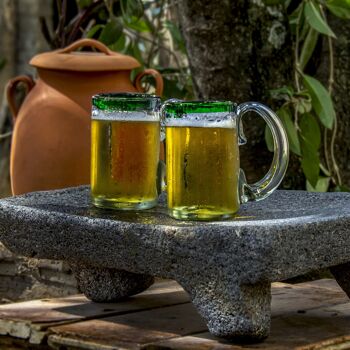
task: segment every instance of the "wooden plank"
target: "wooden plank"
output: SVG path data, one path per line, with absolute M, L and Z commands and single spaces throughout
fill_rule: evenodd
M 350 303 L 347 297 L 334 280 L 329 280 L 324 282 L 311 282 L 294 285 L 275 283 L 273 289 L 271 334 L 263 343 L 251 345 L 232 345 L 232 349 L 258 349 L 281 350 L 293 349 L 298 350 L 337 350 L 350 349 Z M 185 337 L 180 337 L 150 344 L 149 349 L 203 350 L 216 349 L 228 349 L 228 342 L 214 337 L 208 331 Z
M 12 336 L 25 339 L 29 338 L 31 343 L 40 343 L 45 336 L 47 328 L 54 325 L 62 324 L 97 318 L 162 307 L 164 306 L 181 304 L 188 302 L 189 297 L 177 283 L 172 281 L 158 283 L 145 292 L 118 303 L 94 303 L 90 301 L 82 295 L 78 295 L 61 298 L 36 300 L 32 301 L 9 304 L 0 306 L 0 334 Z
M 272 313 L 273 317 L 284 314 L 287 312 L 303 312 L 303 310 L 344 303 L 348 302 L 348 298 L 346 295 L 334 280 L 330 280 L 325 284 L 320 283 L 317 281 L 292 285 L 283 283 L 276 283 L 272 284 Z
M 334 289 L 334 287 L 337 283 L 334 279 L 326 278 L 322 279 L 316 280 L 313 281 L 310 281 L 299 283 L 296 285 L 303 287 L 318 288 L 316 287 L 323 288 Z
M 46 344 L 40 345 L 27 344 L 29 343 L 25 340 L 21 339 L 7 336 L 0 336 L 0 349 L 3 350 L 51 350 L 53 349 Z M 64 349 L 67 350 L 69 349 Z
M 113 349 L 117 348 L 130 349 L 138 349 L 147 343 L 205 331 L 207 329 L 204 322 L 191 303 L 166 307 L 135 313 L 118 316 L 110 317 L 98 320 L 93 320 L 67 325 L 49 328 L 49 330 L 60 337 L 49 336 L 49 344 L 53 346 L 58 344 L 68 346 L 73 346 L 84 349 Z
M 49 342 L 56 346 L 61 345 L 93 350 L 126 349 L 179 349 L 183 350 L 206 349 L 224 350 L 249 349 L 290 349 L 326 339 L 330 337 L 344 336 L 349 329 L 350 305 L 345 294 L 334 281 L 328 283 L 326 288 L 315 284 L 311 287 L 303 285 L 291 285 L 283 283 L 274 283 L 272 291 L 272 311 L 273 315 L 271 336 L 262 344 L 244 346 L 231 344 L 221 339 L 217 339 L 208 333 L 204 324 L 198 317 L 197 313 L 192 304 L 187 304 L 130 314 L 76 323 L 69 325 L 53 327 L 49 330 L 54 334 L 49 336 Z M 328 309 L 339 306 L 343 312 L 342 316 L 337 318 L 335 324 Z M 309 318 L 309 311 L 316 312 L 316 316 Z M 328 327 L 334 331 L 325 332 Z M 315 321 L 323 320 L 320 324 Z

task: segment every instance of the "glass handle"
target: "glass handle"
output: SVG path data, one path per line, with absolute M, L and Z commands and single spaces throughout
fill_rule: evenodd
M 157 172 L 157 187 L 158 195 L 159 195 L 164 191 L 166 191 L 166 159 L 165 128 L 166 121 L 165 118 L 165 111 L 168 104 L 172 102 L 181 102 L 182 100 L 174 98 L 172 98 L 167 100 L 161 105 L 160 110 L 160 142 L 164 142 L 165 145 L 164 160 L 159 160 Z
M 239 181 L 240 202 L 244 203 L 248 201 L 258 201 L 267 197 L 278 187 L 282 180 L 287 169 L 289 156 L 289 147 L 287 135 L 279 118 L 271 109 L 264 105 L 256 102 L 249 102 L 241 104 L 237 108 L 237 126 L 239 142 L 239 146 L 247 142 L 243 132 L 242 121 L 242 117 L 248 112 L 255 112 L 261 116 L 266 122 L 272 132 L 274 147 L 274 154 L 271 166 L 267 174 L 259 181 L 253 184 L 248 184 L 243 170 L 240 168 Z

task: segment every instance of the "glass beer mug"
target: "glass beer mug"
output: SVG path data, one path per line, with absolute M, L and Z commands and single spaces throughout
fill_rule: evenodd
M 194 101 L 188 102 L 176 100 L 168 100 L 162 107 L 161 111 L 162 127 L 165 127 L 166 151 L 166 172 L 168 211 L 169 215 L 177 219 L 192 220 L 214 220 L 230 218 L 238 211 L 240 204 L 249 201 L 255 201 L 264 199 L 276 189 L 282 180 L 288 164 L 289 148 L 286 133 L 277 115 L 267 107 L 259 103 L 253 102 L 244 103 L 238 106 L 234 103 L 229 101 Z M 241 120 L 244 114 L 251 111 L 256 112 L 265 120 L 272 132 L 274 143 L 274 157 L 269 171 L 263 179 L 253 184 L 247 184 L 243 170 L 240 169 L 239 146 L 246 143 Z
M 160 108 L 161 102 L 159 97 L 147 94 L 123 93 L 112 93 L 94 95 L 92 99 L 91 152 L 91 198 L 94 205 L 101 208 L 122 209 L 127 210 L 146 209 L 156 206 L 158 197 L 157 184 L 157 170 L 159 158 L 160 136 Z

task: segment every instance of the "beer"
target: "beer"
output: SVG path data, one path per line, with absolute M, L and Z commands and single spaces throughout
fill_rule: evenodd
M 159 156 L 159 121 L 153 119 L 152 121 L 139 119 L 128 120 L 124 118 L 115 118 L 107 120 L 100 119 L 92 121 L 91 171 L 91 191 L 93 204 L 99 207 L 123 209 L 145 209 L 156 205 L 157 201 L 156 175 Z
M 169 119 L 166 129 L 166 151 L 168 206 L 170 215 L 178 219 L 190 219 L 203 220 L 225 218 L 232 216 L 239 208 L 238 180 L 239 172 L 239 155 L 237 137 L 237 133 L 232 122 L 226 120 L 223 124 L 211 123 L 205 125 L 184 120 L 180 121 L 179 125 Z

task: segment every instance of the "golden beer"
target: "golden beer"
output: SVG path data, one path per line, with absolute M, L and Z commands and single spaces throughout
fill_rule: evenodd
M 175 99 L 170 99 L 163 104 L 161 110 L 161 122 L 166 132 L 166 158 L 168 205 L 169 214 L 176 219 L 189 220 L 206 220 L 231 218 L 239 209 L 240 203 L 265 199 L 279 186 L 287 169 L 289 149 L 287 135 L 279 118 L 269 107 L 257 102 L 248 102 L 238 105 L 230 101 L 183 101 Z M 255 112 L 263 118 L 272 132 L 275 152 L 270 169 L 263 179 L 251 185 L 247 183 L 244 172 L 240 169 L 239 154 L 239 145 L 245 144 L 246 140 L 243 132 L 242 117 L 249 112 Z
M 126 120 L 125 118 L 120 120 L 92 120 L 91 170 L 91 191 L 93 204 L 99 207 L 123 209 L 147 209 L 157 204 L 157 196 L 156 179 L 159 156 L 159 137 L 160 133 L 158 121 Z
M 226 127 L 186 126 L 179 126 L 168 124 L 166 128 L 166 151 L 168 206 L 170 215 L 179 219 L 188 219 L 205 220 L 231 217 L 239 208 L 238 180 L 239 172 L 239 154 L 236 129 L 230 125 Z

